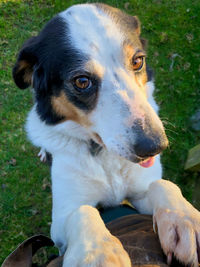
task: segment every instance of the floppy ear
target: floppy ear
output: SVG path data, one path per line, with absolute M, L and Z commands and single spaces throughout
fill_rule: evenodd
M 147 50 L 148 42 L 146 39 L 140 37 L 140 40 L 144 50 Z
M 134 20 L 134 25 L 136 33 L 140 36 L 141 32 L 141 24 L 137 16 L 133 16 Z M 144 50 L 146 50 L 148 43 L 149 42 L 145 39 L 140 37 L 140 40 Z
M 13 76 L 13 78 L 16 84 L 20 89 L 24 89 L 28 88 L 31 84 L 32 82 L 32 78 L 34 67 L 34 66 L 37 62 L 37 59 L 35 51 L 37 37 L 32 37 L 26 42 L 19 53 L 16 64 L 15 65 L 12 72 Z
M 141 33 L 141 24 L 137 16 L 133 16 L 134 22 L 134 27 L 137 34 L 140 35 Z

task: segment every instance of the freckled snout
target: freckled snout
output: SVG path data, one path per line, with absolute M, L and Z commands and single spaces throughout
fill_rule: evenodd
M 154 156 L 162 151 L 167 148 L 168 144 L 168 140 L 165 133 L 164 129 L 162 127 L 151 120 L 146 119 L 143 123 L 139 120 L 135 123 L 132 129 L 136 138 L 136 140 L 134 146 L 134 151 L 137 157 L 143 159 Z

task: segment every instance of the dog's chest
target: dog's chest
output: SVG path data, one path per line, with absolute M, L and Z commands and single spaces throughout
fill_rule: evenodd
M 104 151 L 96 160 L 94 164 L 93 172 L 94 176 L 91 179 L 91 183 L 94 183 L 95 188 L 95 179 L 100 179 L 100 183 L 102 183 L 102 187 L 103 188 L 99 187 L 100 198 L 100 202 L 107 206 L 113 205 L 117 205 L 121 203 L 125 198 L 134 199 L 142 197 L 146 192 L 150 183 L 159 177 L 156 174 L 160 173 L 161 167 L 159 159 L 157 159 L 154 167 L 148 170 L 141 167 L 137 164 L 132 163 L 122 158 L 108 152 Z M 103 175 L 99 175 L 101 172 Z M 97 172 L 99 168 L 99 173 Z
M 128 195 L 130 188 L 130 179 L 129 168 L 127 168 L 127 164 L 118 158 L 110 156 L 110 157 L 104 154 L 105 155 L 101 157 L 100 161 L 100 165 L 103 170 L 105 175 L 104 176 L 102 180 L 102 182 L 104 185 L 104 190 L 102 191 L 102 195 L 101 202 L 105 205 L 114 205 L 118 204 Z
M 63 188 L 68 196 L 74 191 L 74 194 L 82 196 L 87 199 L 87 203 L 90 203 L 94 205 L 101 203 L 105 205 L 117 205 L 126 197 L 130 188 L 130 179 L 129 168 L 127 168 L 127 162 L 119 159 L 119 158 L 107 152 L 101 152 L 100 155 L 94 156 L 87 152 L 84 146 L 79 145 L 78 149 L 70 146 L 69 149 L 74 152 L 70 154 L 69 150 L 63 153 L 54 155 L 53 156 L 52 174 L 53 184 L 61 183 L 59 177 L 63 177 L 65 189 Z
M 156 179 L 159 179 L 158 173 L 161 173 L 161 169 L 159 159 L 157 159 L 153 167 L 147 170 L 141 167 L 137 164 L 132 163 L 103 149 L 98 155 L 94 156 L 89 152 L 87 145 L 83 142 L 78 143 L 73 141 L 68 143 L 67 147 L 62 152 L 56 153 L 53 157 L 52 178 L 55 183 L 60 183 L 60 176 L 64 181 L 61 190 L 66 192 L 64 194 L 70 198 L 74 198 L 74 195 L 79 196 L 84 199 L 85 199 L 86 203 L 93 205 L 100 203 L 107 206 L 117 205 L 126 198 L 137 198 L 146 192 L 150 183 Z

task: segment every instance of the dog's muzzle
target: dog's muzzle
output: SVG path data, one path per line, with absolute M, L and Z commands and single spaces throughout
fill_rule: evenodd
M 142 123 L 139 120 L 133 124 L 132 131 L 133 131 L 136 138 L 135 143 L 134 141 L 133 149 L 135 156 L 136 160 L 138 163 L 144 161 L 153 157 L 161 152 L 168 147 L 168 140 L 166 136 L 165 132 L 163 128 L 160 124 L 158 125 L 155 123 L 146 119 L 144 123 Z

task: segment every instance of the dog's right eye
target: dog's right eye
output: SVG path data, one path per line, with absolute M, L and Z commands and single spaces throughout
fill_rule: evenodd
M 73 85 L 76 90 L 81 91 L 87 90 L 92 86 L 92 82 L 91 81 L 88 77 L 84 76 L 79 76 L 81 77 L 76 77 L 74 80 Z
M 138 71 L 142 69 L 144 61 L 144 56 L 139 56 L 135 58 L 132 60 L 132 62 L 133 70 L 136 71 Z

